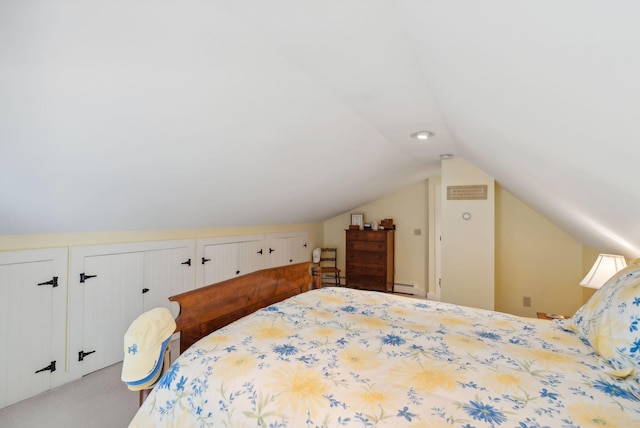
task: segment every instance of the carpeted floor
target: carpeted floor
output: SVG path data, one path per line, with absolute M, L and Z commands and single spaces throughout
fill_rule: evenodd
M 15 428 L 74 428 L 78 427 L 107 428 L 126 427 L 138 408 L 138 393 L 129 390 L 120 379 L 121 369 L 121 362 L 88 375 L 78 380 L 4 408 L 0 410 L 0 427 Z
M 133 417 L 139 406 L 139 393 L 129 390 L 121 380 L 121 372 L 122 364 L 118 363 L 85 376 L 83 378 L 4 408 L 0 409 L 0 428 L 126 428 Z M 170 343 L 172 362 L 179 354 L 179 342 L 175 340 Z

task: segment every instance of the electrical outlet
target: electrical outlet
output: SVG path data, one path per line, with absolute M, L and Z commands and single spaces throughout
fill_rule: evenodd
M 531 307 L 531 297 L 527 296 L 523 296 L 523 306 L 526 307 Z

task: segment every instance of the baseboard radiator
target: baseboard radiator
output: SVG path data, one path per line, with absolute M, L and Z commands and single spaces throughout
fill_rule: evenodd
M 415 284 L 411 284 L 395 283 L 394 286 L 394 292 L 414 295 L 418 294 L 418 288 Z
M 327 285 L 331 284 L 332 285 L 334 283 L 335 279 L 333 275 L 324 275 L 322 279 L 322 283 Z M 346 278 L 342 276 L 339 276 L 339 286 L 345 286 L 346 284 Z

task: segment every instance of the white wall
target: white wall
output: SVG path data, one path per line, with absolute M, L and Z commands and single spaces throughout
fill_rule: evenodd
M 493 310 L 494 306 L 494 284 L 495 212 L 494 179 L 470 163 L 460 158 L 442 160 L 442 272 L 441 301 Z M 459 185 L 483 185 L 487 185 L 487 200 L 447 200 L 447 187 Z M 466 212 L 472 216 L 466 221 L 462 216 Z
M 537 312 L 559 313 L 570 316 L 592 295 L 594 290 L 587 289 L 578 285 L 595 260 L 599 252 L 594 249 L 584 246 L 574 238 L 501 187 L 496 185 L 496 233 L 495 310 L 523 316 L 535 317 Z M 522 300 L 526 296 L 530 298 L 531 307 L 525 307 Z
M 427 286 L 428 217 L 427 207 L 428 187 L 428 182 L 424 180 L 392 194 L 356 208 L 340 215 L 329 219 L 324 222 L 324 245 L 338 248 L 338 264 L 343 270 L 342 274 L 344 277 L 345 255 L 345 229 L 349 227 L 351 213 L 363 213 L 365 222 L 378 221 L 387 218 L 392 218 L 396 226 L 395 239 L 395 270 L 394 283 L 415 284 L 418 288 L 418 294 L 426 296 Z
M 322 223 L 304 223 L 299 224 L 264 225 L 220 228 L 185 229 L 159 230 L 150 230 L 111 232 L 65 233 L 55 234 L 11 235 L 0 235 L 0 251 L 90 245 L 112 244 L 121 243 L 172 240 L 260 234 L 288 232 L 308 232 L 309 248 L 322 244 Z

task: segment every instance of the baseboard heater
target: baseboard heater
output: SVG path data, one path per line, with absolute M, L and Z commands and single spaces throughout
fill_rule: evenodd
M 401 293 L 410 294 L 414 295 L 418 294 L 418 288 L 415 284 L 411 284 L 395 283 L 394 286 L 394 292 Z
M 322 283 L 325 284 L 333 284 L 334 280 L 334 277 L 331 275 L 327 275 L 327 276 L 322 278 Z M 339 284 L 337 285 L 344 286 L 345 286 L 346 282 L 346 278 L 342 276 L 340 276 L 339 279 Z

